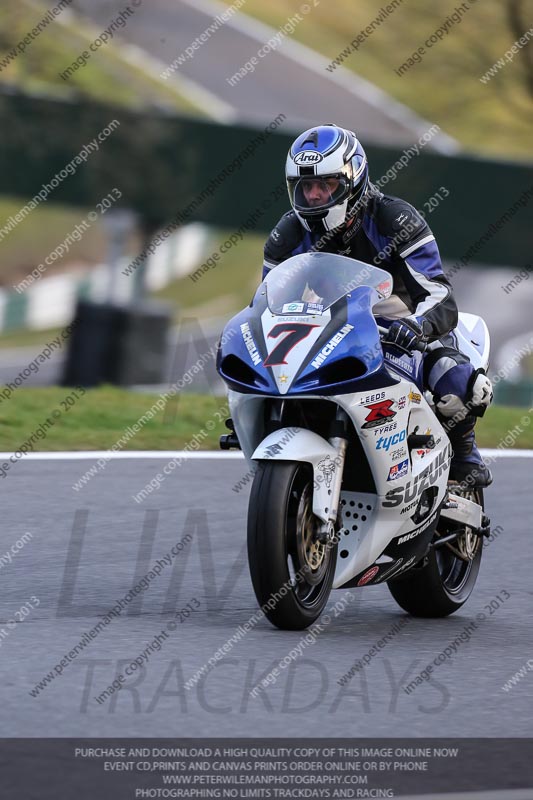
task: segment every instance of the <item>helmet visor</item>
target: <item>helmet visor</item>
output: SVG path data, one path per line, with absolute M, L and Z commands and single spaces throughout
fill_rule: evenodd
M 305 212 L 306 214 L 319 213 L 345 201 L 351 194 L 351 179 L 342 173 L 328 176 L 317 176 L 291 177 L 287 179 L 288 192 L 291 204 L 295 210 Z

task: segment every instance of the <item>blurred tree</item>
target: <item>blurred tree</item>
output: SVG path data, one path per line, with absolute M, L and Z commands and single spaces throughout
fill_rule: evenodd
M 531 10 L 532 6 L 530 0 L 507 0 L 506 7 L 506 14 L 509 26 L 515 41 L 518 41 L 528 31 L 532 19 Z M 529 41 L 520 51 L 516 56 L 523 70 L 525 86 L 529 95 L 533 98 L 533 48 Z M 525 6 L 530 6 L 527 10 Z

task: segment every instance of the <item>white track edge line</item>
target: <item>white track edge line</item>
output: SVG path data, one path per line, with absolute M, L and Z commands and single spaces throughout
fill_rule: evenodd
M 23 459 L 28 460 L 97 460 L 102 457 L 108 460 L 127 460 L 162 459 L 178 457 L 194 460 L 240 459 L 244 457 L 242 452 L 238 451 L 225 452 L 221 451 L 186 451 L 182 450 L 162 451 L 135 451 L 113 452 L 106 450 L 102 451 L 78 451 L 36 452 L 28 453 Z M 513 450 L 481 449 L 482 455 L 499 458 L 533 458 L 533 450 Z M 13 452 L 0 452 L 0 460 L 9 459 Z

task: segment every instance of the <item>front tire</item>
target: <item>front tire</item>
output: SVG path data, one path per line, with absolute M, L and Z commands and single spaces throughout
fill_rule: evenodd
M 248 558 L 253 587 L 258 602 L 270 622 L 278 628 L 288 630 L 302 630 L 312 624 L 322 613 L 329 597 L 336 567 L 337 542 L 322 544 L 315 538 L 319 519 L 312 513 L 313 473 L 308 463 L 271 461 L 259 463 L 251 491 L 248 516 Z
M 388 582 L 389 590 L 399 606 L 415 617 L 443 617 L 454 613 L 466 602 L 473 590 L 479 570 L 482 554 L 483 538 L 471 532 L 469 528 L 463 526 L 463 532 L 453 545 L 444 544 L 441 548 L 431 550 L 422 567 L 415 566 L 404 575 Z M 477 489 L 463 494 L 484 508 L 483 489 Z M 437 542 L 439 532 L 437 528 Z

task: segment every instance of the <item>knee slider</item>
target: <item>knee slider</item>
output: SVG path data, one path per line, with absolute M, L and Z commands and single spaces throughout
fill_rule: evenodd
M 482 417 L 487 409 L 491 404 L 493 399 L 493 389 L 491 381 L 483 369 L 479 368 L 473 373 L 469 380 L 467 388 L 467 401 L 470 411 L 473 416 Z
M 449 419 L 454 417 L 454 421 L 461 421 L 470 413 L 468 408 L 461 399 L 460 397 L 454 394 L 447 394 L 436 400 L 436 408 L 442 417 Z

